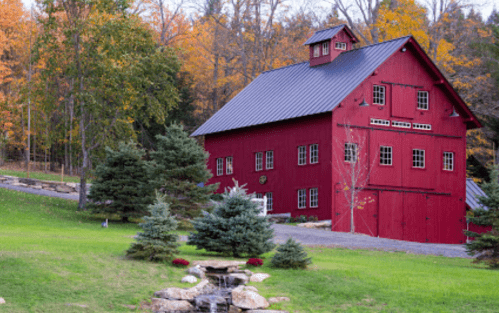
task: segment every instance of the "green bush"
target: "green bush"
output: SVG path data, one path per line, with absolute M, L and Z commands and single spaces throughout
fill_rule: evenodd
M 318 221 L 318 217 L 314 215 L 312 215 L 308 217 L 308 221 L 311 222 L 316 222 Z
M 311 263 L 311 258 L 307 258 L 307 254 L 304 250 L 302 246 L 291 238 L 288 238 L 287 242 L 281 245 L 277 248 L 277 252 L 271 260 L 271 266 L 278 268 L 301 268 L 303 269 L 307 267 L 307 265 Z
M 297 222 L 302 223 L 306 223 L 307 221 L 307 216 L 303 215 L 301 215 L 297 218 Z

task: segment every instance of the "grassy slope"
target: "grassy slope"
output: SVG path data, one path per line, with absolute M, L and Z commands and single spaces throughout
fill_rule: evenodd
M 59 182 L 61 178 L 60 174 L 54 174 L 39 172 L 30 172 L 30 178 L 49 181 L 57 181 Z M 27 176 L 25 171 L 5 169 L 0 169 L 0 175 L 5 175 L 17 177 L 24 178 Z M 64 183 L 65 182 L 69 182 L 78 183 L 80 182 L 80 178 L 76 176 L 66 176 L 66 174 L 63 178 Z M 87 181 L 90 183 L 90 180 Z
M 179 282 L 184 273 L 179 269 L 163 264 L 153 264 L 123 259 L 124 252 L 133 241 L 132 237 L 139 229 L 136 225 L 111 224 L 109 229 L 100 228 L 101 220 L 76 211 L 76 203 L 68 200 L 47 198 L 0 189 L 0 297 L 6 298 L 7 304 L 0 306 L 0 312 L 128 312 L 123 304 L 137 304 L 151 297 L 154 291 L 170 286 L 188 286 Z M 270 269 L 267 265 L 272 253 L 267 254 L 264 267 L 255 271 L 269 272 L 273 276 L 262 283 L 252 283 L 265 296 L 289 296 L 292 302 L 276 304 L 271 308 L 301 312 L 496 312 L 499 305 L 499 271 L 492 271 L 470 264 L 470 260 L 420 256 L 385 252 L 314 247 L 307 250 L 313 258 L 313 265 L 307 271 Z M 212 254 L 197 251 L 192 247 L 183 245 L 179 256 L 189 260 L 217 258 Z M 86 309 L 68 304 L 86 304 Z

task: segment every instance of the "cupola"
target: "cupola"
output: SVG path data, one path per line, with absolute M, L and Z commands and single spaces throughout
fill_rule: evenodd
M 308 45 L 310 50 L 310 66 L 315 66 L 331 62 L 341 53 L 353 49 L 353 44 L 359 42 L 358 38 L 353 33 L 347 25 L 342 24 L 331 28 L 318 31 L 303 44 Z

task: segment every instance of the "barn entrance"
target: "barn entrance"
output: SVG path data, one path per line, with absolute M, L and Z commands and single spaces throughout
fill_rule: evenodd
M 359 191 L 356 203 L 358 204 L 354 209 L 354 219 L 355 233 L 361 233 L 376 237 L 378 236 L 378 195 L 377 191 L 364 190 L 360 192 Z M 339 189 L 341 187 L 337 187 L 335 195 L 336 212 L 332 215 L 336 218 L 332 219 L 333 230 L 346 232 L 350 232 L 350 223 L 351 217 L 350 206 L 344 191 Z

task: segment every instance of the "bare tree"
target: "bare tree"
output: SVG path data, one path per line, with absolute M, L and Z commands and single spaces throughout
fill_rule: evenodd
M 370 44 L 374 44 L 379 42 L 379 32 L 377 24 L 379 16 L 379 12 L 382 1 L 378 0 L 355 0 L 351 1 L 347 0 L 332 0 L 333 10 L 338 10 L 346 19 L 351 29 L 362 38 L 365 43 Z M 356 16 L 369 30 L 370 36 L 368 36 L 361 30 L 361 23 L 354 21 Z

